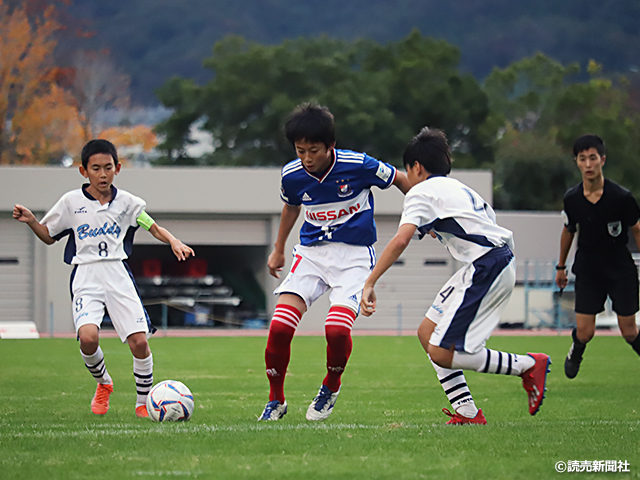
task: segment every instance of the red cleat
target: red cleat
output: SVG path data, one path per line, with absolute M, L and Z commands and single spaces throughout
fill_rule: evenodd
M 529 413 L 534 416 L 539 410 L 545 396 L 546 386 L 546 380 L 547 374 L 550 370 L 551 360 L 549 356 L 543 353 L 528 353 L 535 361 L 534 366 L 522 373 L 521 378 L 522 378 L 523 386 L 528 395 L 529 403 Z
M 146 405 L 141 405 L 137 407 L 136 406 L 135 413 L 138 418 L 148 418 L 149 416 Z
M 457 413 L 452 413 L 447 409 L 443 407 L 442 411 L 451 418 L 446 424 L 449 425 L 475 424 L 486 425 L 487 423 L 486 419 L 481 409 L 479 409 L 477 414 L 474 418 L 470 418 L 462 416 Z
M 96 391 L 91 403 L 91 409 L 93 413 L 98 415 L 102 415 L 106 414 L 109 409 L 109 398 L 111 393 L 113 393 L 113 384 L 98 384 L 96 390 Z

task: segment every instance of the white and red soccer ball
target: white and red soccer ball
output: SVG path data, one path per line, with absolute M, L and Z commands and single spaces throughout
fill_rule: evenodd
M 149 393 L 146 404 L 149 417 L 155 422 L 162 422 L 185 421 L 192 416 L 194 408 L 194 401 L 192 393 L 183 383 L 173 380 L 165 380 L 155 385 Z

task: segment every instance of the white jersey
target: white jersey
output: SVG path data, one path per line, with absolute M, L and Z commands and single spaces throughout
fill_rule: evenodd
M 421 238 L 430 231 L 434 231 L 439 239 L 456 260 L 466 263 L 473 262 L 494 248 L 506 245 L 513 250 L 513 236 L 512 232 L 497 225 L 494 211 L 477 192 L 455 179 L 443 176 L 433 176 L 414 186 L 406 195 L 400 224 L 411 224 L 417 227 Z
M 103 205 L 86 192 L 87 183 L 80 189 L 71 191 L 62 196 L 40 222 L 48 228 L 50 236 L 57 240 L 65 236 L 70 235 L 65 251 L 64 258 L 66 263 L 77 265 L 109 260 L 125 260 L 131 252 L 134 234 L 138 226 L 137 219 L 147 205 L 143 200 L 123 190 L 119 190 L 112 186 L 112 200 Z

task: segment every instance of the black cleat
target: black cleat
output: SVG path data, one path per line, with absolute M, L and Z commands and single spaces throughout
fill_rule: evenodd
M 565 374 L 567 378 L 572 379 L 576 377 L 579 371 L 582 360 L 582 355 L 578 355 L 574 350 L 574 346 L 572 343 L 572 347 L 565 361 L 564 366 Z
M 567 378 L 572 379 L 576 377 L 579 371 L 583 355 L 586 345 L 579 341 L 576 336 L 576 330 L 574 329 L 572 333 L 573 342 L 564 363 L 565 374 Z

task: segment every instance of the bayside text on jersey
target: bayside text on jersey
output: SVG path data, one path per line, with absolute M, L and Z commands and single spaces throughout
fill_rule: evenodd
M 70 235 L 65 250 L 64 261 L 69 264 L 85 264 L 107 260 L 124 260 L 130 255 L 135 232 L 138 227 L 136 220 L 146 206 L 145 201 L 123 190 L 118 190 L 112 185 L 112 200 L 103 205 L 84 190 L 89 184 L 85 184 L 81 189 L 71 191 L 62 196 L 45 216 L 41 223 L 47 226 L 50 236 L 59 241 L 63 236 Z
M 304 223 L 300 231 L 300 243 L 305 246 L 320 242 L 337 242 L 354 245 L 369 246 L 375 243 L 377 236 L 373 213 L 374 206 L 373 195 L 370 189 L 374 185 L 384 190 L 393 184 L 397 171 L 394 167 L 365 154 L 346 150 L 334 149 L 333 163 L 322 177 L 316 177 L 304 168 L 300 159 L 290 162 L 282 169 L 281 188 L 281 199 L 290 206 L 303 205 Z
M 513 250 L 513 236 L 512 232 L 497 225 L 494 210 L 483 200 L 480 195 L 464 184 L 452 178 L 433 175 L 410 189 L 405 198 L 403 212 L 400 224 L 411 224 L 417 227 L 421 238 L 433 229 L 439 239 L 455 259 L 465 263 L 471 263 L 492 249 L 506 245 Z

